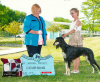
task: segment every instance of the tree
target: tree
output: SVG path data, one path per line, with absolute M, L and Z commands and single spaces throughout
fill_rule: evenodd
M 8 24 L 7 27 L 5 29 L 6 31 L 14 35 L 15 37 L 15 41 L 16 39 L 16 35 L 23 33 L 22 32 L 22 28 L 20 27 L 22 23 L 21 23 L 14 21 L 10 23 L 9 22 L 9 26 Z
M 14 21 L 20 22 L 23 23 L 25 16 L 26 18 L 26 13 L 24 12 L 15 11 L 11 9 L 10 8 L 5 6 L 1 4 L 0 5 L 0 28 L 3 28 L 1 29 L 0 30 L 4 31 L 5 28 L 2 27 L 6 24 L 6 25 L 10 25 L 8 24 Z
M 55 16 L 54 21 L 59 22 L 70 22 L 68 23 L 72 22 L 68 19 L 65 19 L 61 17 L 56 17 Z
M 68 19 L 65 19 L 61 17 L 55 17 L 54 20 L 56 22 L 65 22 L 69 23 L 72 22 Z M 60 25 L 61 28 L 65 29 L 69 29 L 69 26 L 67 25 Z
M 82 12 L 84 13 L 85 17 L 83 17 L 83 21 L 84 19 L 83 23 L 85 23 L 85 26 L 89 32 L 92 32 L 92 37 L 93 35 L 93 33 L 96 31 L 100 31 L 100 23 L 99 25 L 100 21 L 100 0 L 88 0 L 82 3 Z M 87 28 L 87 26 L 88 26 L 88 27 Z
M 47 28 L 47 31 L 52 32 L 53 32 L 53 40 L 54 38 L 54 32 L 57 32 L 62 30 L 62 29 L 59 24 L 51 23 L 50 22 L 50 26 L 45 27 Z

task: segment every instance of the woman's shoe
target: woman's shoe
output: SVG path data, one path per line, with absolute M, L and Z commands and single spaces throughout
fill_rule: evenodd
M 79 73 L 79 70 L 74 70 L 72 71 L 70 72 L 72 73 Z
M 76 70 L 72 70 L 71 73 L 72 73 Z

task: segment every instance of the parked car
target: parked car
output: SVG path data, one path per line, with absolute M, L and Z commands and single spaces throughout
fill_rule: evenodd
M 16 38 L 20 38 L 22 37 L 18 35 L 17 37 L 16 35 Z

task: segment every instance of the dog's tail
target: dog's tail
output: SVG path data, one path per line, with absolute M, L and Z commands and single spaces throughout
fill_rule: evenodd
M 94 59 L 94 64 L 98 69 L 100 74 L 100 68 L 98 64 L 97 64 L 95 60 Z
M 95 70 L 96 70 L 94 66 L 95 65 L 97 67 L 99 71 L 99 75 L 100 73 L 100 68 L 98 64 L 96 62 L 94 58 L 94 56 L 93 51 L 90 55 L 89 53 L 89 59 L 91 63 Z M 93 64 L 94 64 L 94 65 L 93 65 Z

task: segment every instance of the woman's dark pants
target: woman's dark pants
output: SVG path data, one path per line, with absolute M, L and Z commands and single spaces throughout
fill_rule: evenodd
M 40 54 L 41 52 L 42 45 L 35 46 L 27 45 L 26 46 L 29 57 L 34 57 L 32 56 L 36 53 Z

